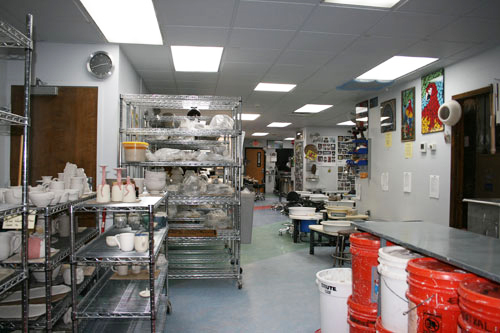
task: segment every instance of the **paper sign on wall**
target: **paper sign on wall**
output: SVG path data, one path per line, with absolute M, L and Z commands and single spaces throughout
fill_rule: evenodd
M 388 191 L 389 189 L 388 180 L 389 182 L 389 173 L 387 172 L 383 172 L 381 175 L 381 183 L 382 191 Z
M 392 145 L 392 132 L 386 132 L 385 135 L 385 146 L 386 148 L 390 148 Z
M 406 142 L 404 145 L 404 155 L 405 159 L 409 159 L 412 158 L 413 150 L 413 143 L 411 142 Z
M 412 174 L 411 172 L 404 172 L 404 191 L 405 193 L 409 193 L 411 192 Z
M 430 175 L 429 192 L 429 197 L 439 199 L 439 176 L 435 175 Z

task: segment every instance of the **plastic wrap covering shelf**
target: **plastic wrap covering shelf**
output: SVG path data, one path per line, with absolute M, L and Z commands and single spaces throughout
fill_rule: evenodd
M 239 106 L 241 102 L 241 98 L 230 97 L 212 96 L 204 95 L 206 96 L 184 95 L 162 95 L 126 94 L 121 95 L 122 99 L 125 103 L 132 103 L 136 106 L 148 106 L 160 108 L 181 109 L 186 109 L 186 102 L 200 103 L 204 103 L 205 109 L 208 110 L 231 110 L 234 108 Z
M 143 140 L 151 145 L 155 145 L 158 148 L 164 148 L 171 147 L 169 148 L 190 149 L 206 149 L 209 147 L 227 145 L 227 142 L 223 141 L 213 140 L 195 140 L 197 141 L 189 140 L 165 140 L 147 139 Z
M 171 128 L 172 129 L 164 128 L 129 128 L 120 130 L 122 133 L 128 135 L 136 135 L 159 136 L 197 136 L 210 137 L 233 136 L 239 135 L 241 131 L 236 130 L 232 129 L 193 129 Z
M 11 113 L 7 108 L 1 107 L 0 108 L 0 125 L 27 125 L 28 123 L 27 118 Z
M 238 163 L 230 161 L 160 161 L 156 162 L 124 162 L 123 164 L 132 166 L 155 167 L 217 167 L 215 166 L 224 167 L 238 167 L 239 165 Z
M 143 297 L 139 295 L 140 291 L 149 290 L 149 280 L 116 280 L 110 279 L 114 272 L 108 270 L 96 284 L 96 287 L 91 290 L 83 299 L 78 306 L 77 314 L 77 318 L 142 318 L 151 319 L 150 297 Z M 160 272 L 154 283 L 154 290 L 155 308 L 158 312 L 158 304 L 167 274 L 167 267 L 160 268 Z

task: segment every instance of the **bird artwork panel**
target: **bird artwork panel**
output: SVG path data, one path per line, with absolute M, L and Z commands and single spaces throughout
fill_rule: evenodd
M 422 115 L 421 119 L 422 125 L 422 134 L 427 134 L 437 132 L 444 131 L 444 126 L 438 117 L 438 109 L 444 102 L 444 69 L 440 69 L 421 78 L 421 97 L 422 101 L 421 105 L 422 109 Z
M 415 87 L 414 87 L 401 91 L 401 117 L 402 121 L 401 126 L 401 142 L 411 141 L 415 141 Z

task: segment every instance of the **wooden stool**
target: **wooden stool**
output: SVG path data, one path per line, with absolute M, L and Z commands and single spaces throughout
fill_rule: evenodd
M 353 229 L 349 229 L 347 230 L 340 230 L 337 232 L 338 234 L 337 242 L 336 243 L 335 252 L 333 256 L 334 260 L 333 262 L 333 266 L 334 268 L 337 264 L 337 259 L 339 263 L 339 266 L 343 265 L 344 261 L 351 261 L 350 253 L 344 253 L 345 246 L 349 239 L 350 235 L 351 234 L 357 232 Z

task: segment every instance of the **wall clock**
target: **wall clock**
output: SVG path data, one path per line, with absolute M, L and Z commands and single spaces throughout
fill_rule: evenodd
M 87 64 L 87 70 L 95 77 L 101 79 L 105 79 L 111 76 L 114 70 L 114 64 L 111 57 L 107 52 L 103 51 L 96 51 L 90 55 Z

